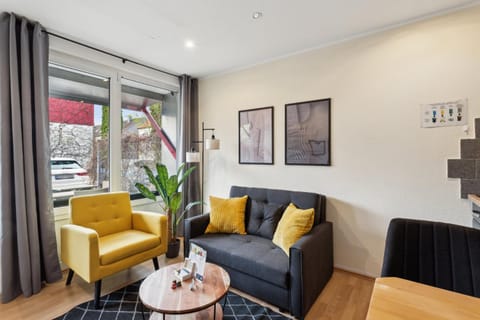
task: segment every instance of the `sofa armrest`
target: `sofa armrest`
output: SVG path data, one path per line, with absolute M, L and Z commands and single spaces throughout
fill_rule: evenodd
M 98 280 L 99 276 L 99 240 L 98 234 L 95 230 L 78 225 L 66 224 L 61 227 L 61 258 L 63 263 L 64 263 L 76 273 L 89 283 Z
M 313 304 L 333 273 L 333 235 L 331 222 L 323 222 L 315 227 L 307 234 L 297 241 L 290 249 L 290 281 L 291 289 L 290 293 L 291 313 L 298 318 L 303 319 L 310 308 Z
M 160 237 L 162 247 L 166 253 L 168 240 L 167 237 L 167 215 L 148 211 L 132 211 L 132 219 L 133 229 L 141 231 L 148 233 L 154 234 Z
M 186 219 L 185 219 L 184 242 L 184 257 L 188 256 L 190 239 L 200 236 L 204 233 L 209 223 L 210 219 L 210 214 L 201 215 Z

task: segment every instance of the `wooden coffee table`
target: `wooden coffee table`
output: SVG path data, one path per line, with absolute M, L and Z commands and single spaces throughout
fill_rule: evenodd
M 223 311 L 218 301 L 224 297 L 228 291 L 230 284 L 230 279 L 228 273 L 221 267 L 211 263 L 206 263 L 203 283 L 196 281 L 196 290 L 192 291 L 189 289 L 192 279 L 188 280 L 182 282 L 182 286 L 175 289 L 171 288 L 172 281 L 177 279 L 174 275 L 174 270 L 179 269 L 183 263 L 176 263 L 162 268 L 148 276 L 142 283 L 139 290 L 139 297 L 144 306 L 153 311 L 150 319 L 194 319 L 198 320 L 215 319 L 223 319 Z

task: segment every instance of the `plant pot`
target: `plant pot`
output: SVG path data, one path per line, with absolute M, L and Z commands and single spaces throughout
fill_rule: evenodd
M 178 257 L 179 253 L 180 245 L 180 239 L 175 239 L 175 241 L 171 241 L 168 243 L 166 255 L 167 258 L 174 258 Z

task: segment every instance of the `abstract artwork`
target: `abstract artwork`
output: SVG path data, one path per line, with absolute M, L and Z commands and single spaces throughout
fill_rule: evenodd
M 239 164 L 273 164 L 273 107 L 264 107 L 255 109 L 243 110 L 239 111 Z
M 285 107 L 285 164 L 290 165 L 321 165 L 330 166 L 330 111 L 331 99 L 322 99 L 318 100 L 286 104 Z

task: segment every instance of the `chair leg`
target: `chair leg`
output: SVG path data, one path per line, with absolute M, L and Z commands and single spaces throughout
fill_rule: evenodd
M 94 305 L 96 309 L 99 309 L 100 307 L 100 302 L 101 284 L 101 279 L 95 282 L 94 302 Z
M 71 269 L 69 269 L 66 281 L 66 284 L 67 286 L 70 285 L 74 274 L 74 271 Z
M 159 266 L 158 259 L 159 258 L 156 257 L 152 258 L 152 260 L 154 265 L 154 269 L 157 270 L 159 269 Z

